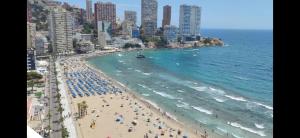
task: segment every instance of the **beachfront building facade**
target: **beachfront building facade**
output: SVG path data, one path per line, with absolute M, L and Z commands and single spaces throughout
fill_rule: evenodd
M 105 21 L 98 21 L 97 25 L 97 29 L 98 31 L 96 32 L 100 33 L 98 32 L 102 32 L 104 33 L 106 38 L 105 37 L 106 41 L 110 41 L 111 40 L 112 30 L 112 26 L 111 22 Z
M 129 21 L 125 20 L 122 24 L 122 34 L 127 36 L 132 37 L 132 29 L 134 25 L 135 24 L 131 21 Z
M 137 17 L 137 13 L 134 11 L 126 11 L 124 12 L 125 16 L 124 14 L 125 20 L 125 21 L 129 21 L 133 23 L 133 25 L 136 25 Z
M 40 56 L 45 55 L 48 51 L 48 44 L 49 44 L 46 37 L 39 33 L 37 33 L 36 36 L 36 41 L 35 39 L 36 46 L 35 51 L 36 49 L 36 56 Z
M 27 22 L 27 48 L 35 48 L 35 43 L 36 29 L 36 24 L 34 23 Z
M 201 13 L 201 7 L 193 5 L 192 6 L 188 5 L 181 5 L 180 7 L 179 28 L 180 36 L 184 41 L 190 38 L 195 38 L 198 36 L 200 36 L 200 31 Z
M 170 25 L 171 19 L 171 6 L 169 5 L 167 5 L 163 7 L 163 14 L 162 27 L 164 28 L 165 25 Z
M 95 49 L 102 49 L 107 45 L 106 40 L 106 36 L 105 32 L 102 32 L 98 31 L 98 45 L 96 45 Z
M 140 38 L 140 33 L 139 28 L 135 26 L 134 28 L 133 26 L 131 33 L 132 31 L 132 36 L 131 34 L 132 38 Z
M 36 53 L 34 49 L 35 48 L 28 48 L 27 51 L 27 70 L 35 70 L 36 68 Z
M 112 31 L 114 31 L 116 28 L 116 5 L 110 2 L 105 3 L 103 2 L 97 2 L 94 7 L 95 13 L 94 11 L 95 17 L 95 22 L 97 26 L 98 21 L 105 21 L 110 22 L 112 27 Z
M 68 54 L 73 53 L 73 39 L 72 41 L 73 35 L 73 28 L 72 17 L 70 13 L 64 9 L 58 7 L 51 10 L 49 15 L 48 18 L 49 31 L 49 35 L 51 42 L 52 48 L 52 52 L 53 52 L 58 55 L 63 54 Z
M 92 20 L 92 0 L 86 0 L 86 18 L 88 22 L 91 22 Z
M 157 12 L 158 4 L 157 0 L 142 0 L 141 5 L 141 18 L 142 26 L 144 30 L 144 35 L 147 36 L 153 36 L 155 33 L 157 29 Z
M 164 27 L 164 31 L 163 33 L 164 39 L 168 41 L 168 43 L 172 42 L 176 42 L 177 40 L 178 28 L 176 26 L 172 26 L 166 25 Z

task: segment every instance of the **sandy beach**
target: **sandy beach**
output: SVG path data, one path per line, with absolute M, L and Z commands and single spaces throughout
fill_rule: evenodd
M 73 115 L 78 112 L 77 104 L 85 101 L 88 107 L 87 110 L 87 114 L 81 118 L 77 119 L 73 116 L 76 124 L 77 137 L 81 138 L 105 138 L 109 137 L 114 138 L 122 138 L 120 137 L 129 138 L 154 137 L 168 137 L 183 138 L 181 137 L 195 138 L 204 137 L 204 135 L 199 134 L 199 132 L 188 127 L 177 121 L 159 108 L 136 95 L 122 84 L 110 78 L 101 72 L 86 64 L 84 59 L 96 55 L 91 54 L 87 56 L 73 57 L 65 59 L 67 62 L 63 66 L 67 68 L 66 72 L 88 70 L 96 73 L 99 78 L 106 80 L 111 85 L 121 90 L 121 93 L 114 93 L 110 92 L 100 95 L 85 96 L 73 98 L 71 95 L 70 90 L 66 87 L 68 95 L 71 100 L 71 107 Z M 64 84 L 70 78 L 64 76 Z M 91 125 L 94 120 L 95 124 L 92 129 Z

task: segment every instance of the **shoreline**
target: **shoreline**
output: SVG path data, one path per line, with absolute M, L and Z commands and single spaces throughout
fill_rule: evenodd
M 195 134 L 200 136 L 198 137 L 205 137 L 204 132 L 198 129 L 192 129 L 192 127 L 186 127 L 188 126 L 196 126 L 195 124 L 191 124 L 186 122 L 182 122 L 178 120 L 175 116 L 170 113 L 165 111 L 160 107 L 156 104 L 151 101 L 144 98 L 142 96 L 130 89 L 126 86 L 120 82 L 106 75 L 103 71 L 88 63 L 87 62 L 88 59 L 91 58 L 98 56 L 104 56 L 108 54 L 116 53 L 121 52 L 135 51 L 138 49 L 132 49 L 130 50 L 124 50 L 120 51 L 108 52 L 103 53 L 94 55 L 88 55 L 80 58 L 80 59 L 83 63 L 85 65 L 90 69 L 92 70 L 110 82 L 112 82 L 114 86 L 115 85 L 120 88 L 135 99 L 139 101 L 150 109 L 158 114 L 160 114 L 163 118 L 168 119 L 174 122 L 180 126 L 184 128 L 187 128 L 188 132 Z M 214 136 L 215 134 L 210 133 L 206 133 L 208 138 L 211 134 L 212 135 Z M 175 48 L 166 48 L 169 49 L 177 49 Z M 151 49 L 157 49 L 155 48 L 148 48 Z M 202 127 L 201 125 L 200 129 Z

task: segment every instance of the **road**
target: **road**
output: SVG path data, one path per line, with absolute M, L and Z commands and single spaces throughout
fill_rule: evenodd
M 52 58 L 50 58 L 49 78 L 50 82 L 49 89 L 50 89 L 49 93 L 50 103 L 50 111 L 51 115 L 50 122 L 50 126 L 52 131 L 50 134 L 50 138 L 61 138 L 62 136 L 61 127 L 62 123 L 58 120 L 62 117 L 61 115 L 57 110 L 59 106 L 59 102 L 55 96 L 58 94 L 57 89 L 56 81 L 57 81 L 55 73 L 55 64 Z

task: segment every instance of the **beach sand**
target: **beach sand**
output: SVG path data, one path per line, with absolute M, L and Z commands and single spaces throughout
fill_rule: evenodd
M 77 103 L 86 102 L 88 106 L 87 111 L 87 115 L 81 118 L 76 120 L 77 135 L 80 138 L 105 138 L 109 137 L 114 138 L 143 138 L 146 134 L 150 137 L 154 138 L 156 135 L 160 138 L 167 137 L 182 138 L 185 134 L 189 138 L 198 138 L 202 137 L 198 131 L 190 129 L 191 128 L 185 126 L 181 123 L 173 119 L 162 112 L 162 110 L 154 106 L 137 96 L 131 91 L 123 85 L 105 75 L 99 70 L 97 70 L 85 63 L 84 59 L 82 59 L 79 64 L 75 64 L 78 66 L 83 66 L 88 67 L 96 72 L 102 79 L 104 78 L 109 81 L 113 85 L 118 87 L 124 92 L 122 93 L 113 94 L 109 93 L 104 95 L 88 96 L 90 97 L 85 96 L 83 97 L 71 98 L 70 92 L 68 92 L 69 97 L 72 101 L 72 114 L 78 112 Z M 91 128 L 90 126 L 93 120 L 95 120 L 95 127 Z M 131 132 L 129 132 L 129 128 L 133 128 Z M 182 134 L 178 134 L 178 130 L 180 130 Z M 121 121 L 116 121 L 118 117 Z M 160 134 L 164 133 L 164 135 Z
M 77 120 L 80 125 L 79 128 L 83 136 L 89 138 L 105 138 L 109 136 L 113 138 L 141 138 L 147 133 L 149 137 L 154 137 L 156 134 L 160 137 L 170 137 L 170 134 L 173 134 L 173 137 L 181 137 L 185 134 L 192 138 L 200 137 L 200 135 L 196 136 L 193 132 L 184 129 L 182 125 L 171 119 L 166 116 L 164 116 L 142 102 L 135 98 L 131 95 L 127 93 L 120 94 L 108 94 L 101 96 L 95 96 L 76 98 L 73 99 L 73 106 L 77 106 L 77 104 L 85 100 L 88 106 L 87 115 Z M 123 116 L 123 123 L 115 121 L 120 115 Z M 95 120 L 95 128 L 90 127 L 92 120 Z M 130 127 L 134 128 L 132 132 L 127 132 Z M 178 135 L 176 131 L 181 130 L 182 134 Z M 135 120 L 137 124 L 133 126 L 132 122 Z M 162 131 L 165 132 L 164 136 L 160 136 Z M 163 126 L 159 129 L 159 125 Z M 76 110 L 76 107 L 72 108 Z M 92 113 L 93 109 L 95 111 Z

